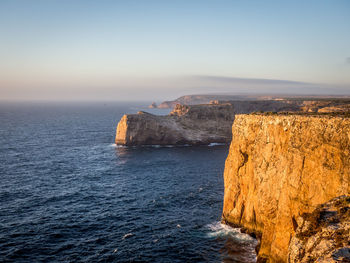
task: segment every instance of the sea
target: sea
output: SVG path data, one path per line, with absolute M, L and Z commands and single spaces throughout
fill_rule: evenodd
M 256 262 L 255 250 L 256 240 L 238 230 L 220 223 L 223 203 L 224 186 L 223 177 L 224 165 L 228 150 L 228 145 L 212 144 L 208 146 L 167 146 L 119 147 L 114 144 L 116 126 L 123 114 L 143 110 L 158 114 L 167 114 L 170 110 L 147 109 L 148 102 L 105 102 L 63 103 L 51 102 L 11 103 L 0 103 L 0 262 Z

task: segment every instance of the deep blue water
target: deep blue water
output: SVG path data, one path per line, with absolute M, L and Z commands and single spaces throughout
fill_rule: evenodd
M 15 262 L 253 262 L 254 244 L 248 236 L 220 224 L 224 188 L 222 175 L 228 146 L 118 148 L 114 144 L 115 126 L 125 112 L 135 112 L 145 105 L 128 103 L 60 104 L 37 103 L 24 105 L 1 104 L 0 110 L 0 262 Z

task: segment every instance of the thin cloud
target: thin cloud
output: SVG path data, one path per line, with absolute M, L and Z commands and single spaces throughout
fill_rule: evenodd
M 208 76 L 200 75 L 195 75 L 194 78 L 201 80 L 208 81 L 212 81 L 224 83 L 248 84 L 273 85 L 279 85 L 284 84 L 284 85 L 288 84 L 297 85 L 312 85 L 312 83 L 301 82 L 295 81 L 286 80 L 272 79 L 268 79 L 248 78 L 226 77 L 227 76 L 214 76 L 206 75 Z

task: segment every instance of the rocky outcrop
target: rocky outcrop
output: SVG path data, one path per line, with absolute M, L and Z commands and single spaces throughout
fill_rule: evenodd
M 193 144 L 206 144 L 214 142 L 229 143 L 232 136 L 231 129 L 235 114 L 242 113 L 248 113 L 258 111 L 269 111 L 273 112 L 282 111 L 296 111 L 300 110 L 300 106 L 283 101 L 260 100 L 262 101 L 235 101 L 223 102 L 215 101 L 211 104 L 199 105 L 182 105 L 178 104 L 168 116 L 159 116 L 144 112 L 139 112 L 139 114 L 132 114 L 124 115 L 118 124 L 117 129 L 115 143 L 121 145 L 145 145 L 156 144 L 160 145 Z
M 294 235 L 298 225 L 298 217 L 304 213 L 310 213 L 319 205 L 333 198 L 350 192 L 350 119 L 343 116 L 328 116 L 278 115 L 237 115 L 232 128 L 233 136 L 225 166 L 224 178 L 225 188 L 223 214 L 223 221 L 229 224 L 242 227 L 247 231 L 256 234 L 261 240 L 259 255 L 259 261 L 280 262 L 286 262 L 290 241 Z
M 221 104 L 219 105 L 203 105 L 187 106 L 179 105 L 167 116 L 158 116 L 143 112 L 135 114 L 124 115 L 118 124 L 117 129 L 115 143 L 121 145 L 159 145 L 208 144 L 213 142 L 226 143 L 230 142 L 231 138 L 231 129 L 234 116 L 234 110 L 232 104 Z
M 331 112 L 350 112 L 350 104 L 344 104 L 342 105 L 326 106 L 322 108 L 318 109 L 318 112 L 328 113 Z
M 151 109 L 156 108 L 157 108 L 157 104 L 154 102 L 153 102 L 147 107 L 149 108 L 153 108 Z
M 293 263 L 302 262 L 300 263 L 317 262 L 350 262 L 350 196 L 345 196 L 345 195 L 333 199 L 330 201 L 317 207 L 312 213 L 306 213 L 302 215 L 297 219 L 296 224 L 297 226 L 295 235 L 292 237 L 289 248 L 288 262 Z
M 321 112 L 323 108 L 327 108 L 324 112 L 332 111 L 330 107 L 335 107 L 350 110 L 349 105 L 346 100 L 330 100 L 313 101 L 276 99 L 274 100 L 252 100 L 244 101 L 240 100 L 230 101 L 211 100 L 210 104 L 196 105 L 177 105 L 171 113 L 167 116 L 158 116 L 143 112 L 139 114 L 131 114 L 123 116 L 117 128 L 116 139 L 116 143 L 121 145 L 172 144 L 207 144 L 213 142 L 230 142 L 231 138 L 231 127 L 235 114 L 258 112 L 294 112 L 298 111 L 311 112 Z M 182 97 L 184 102 L 189 100 L 193 103 L 196 99 L 200 100 L 213 98 L 213 96 L 207 96 L 199 95 L 199 99 L 195 96 L 186 96 Z

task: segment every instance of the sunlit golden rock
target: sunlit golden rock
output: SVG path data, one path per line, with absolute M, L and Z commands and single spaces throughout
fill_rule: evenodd
M 248 232 L 252 232 L 261 237 L 261 244 L 259 252 L 259 260 L 267 259 L 271 262 L 286 262 L 289 243 L 295 232 L 297 219 L 302 213 L 311 212 L 319 205 L 333 198 L 350 192 L 350 119 L 343 116 L 326 116 L 280 115 L 252 114 L 250 115 L 236 115 L 232 130 L 233 136 L 228 157 L 226 161 L 224 174 L 225 188 L 223 215 L 223 221 L 230 224 L 244 227 Z
M 350 196 L 344 195 L 333 199 L 326 203 L 319 206 L 311 213 L 306 213 L 299 217 L 295 223 L 297 227 L 295 235 L 292 238 L 289 247 L 288 262 L 292 263 L 323 262 L 350 262 Z

